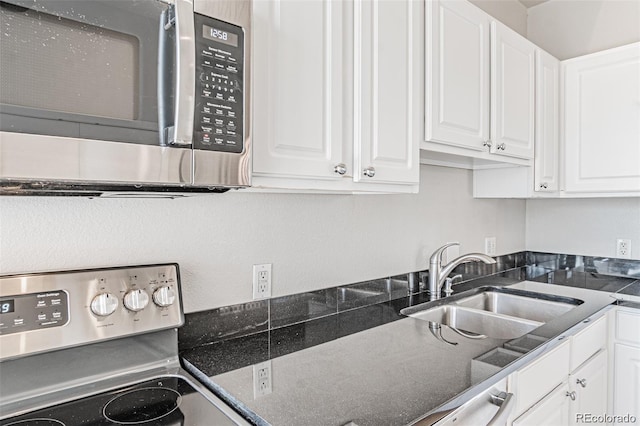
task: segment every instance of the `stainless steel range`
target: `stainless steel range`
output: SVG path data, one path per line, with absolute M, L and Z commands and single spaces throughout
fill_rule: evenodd
M 234 411 L 206 389 L 181 368 L 178 356 L 177 329 L 183 322 L 178 264 L 164 264 L 76 271 L 0 276 L 0 425 L 151 425 L 244 425 L 248 424 Z

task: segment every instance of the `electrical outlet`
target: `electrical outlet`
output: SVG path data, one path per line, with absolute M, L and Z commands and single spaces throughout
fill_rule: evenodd
M 496 237 L 485 237 L 485 254 L 491 256 L 495 256 L 496 254 Z
M 272 269 L 272 264 L 261 264 L 259 265 L 253 265 L 253 300 L 262 299 L 271 297 Z
M 630 259 L 631 257 L 631 240 L 629 239 L 617 239 L 616 244 L 616 257 L 619 258 Z
M 253 365 L 254 398 L 254 399 L 272 393 L 272 375 L 271 360 L 258 364 Z

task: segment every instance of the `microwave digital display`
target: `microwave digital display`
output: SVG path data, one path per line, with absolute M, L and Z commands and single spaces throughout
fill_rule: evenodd
M 210 40 L 214 40 L 224 44 L 227 44 L 238 48 L 238 35 L 230 32 L 225 31 L 221 29 L 211 27 L 207 25 L 203 25 L 203 37 Z

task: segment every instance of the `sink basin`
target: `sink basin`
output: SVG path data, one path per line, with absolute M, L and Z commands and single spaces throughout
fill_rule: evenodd
M 488 291 L 462 299 L 456 302 L 455 305 L 463 307 L 475 309 L 545 323 L 567 312 L 576 307 L 577 303 L 570 303 L 555 301 L 545 300 L 533 297 L 518 295 L 495 291 Z
M 435 302 L 429 302 L 402 309 L 400 313 L 418 319 L 448 326 L 460 330 L 489 337 L 501 339 L 513 339 L 523 336 L 538 327 L 566 313 L 584 301 L 562 296 L 553 296 L 516 289 L 496 287 L 485 287 L 472 290 L 470 296 L 464 297 L 464 292 L 457 296 L 452 296 L 451 302 L 445 305 L 433 306 Z
M 529 332 L 542 325 L 541 322 L 520 318 L 510 317 L 504 316 L 490 312 L 451 305 L 444 305 L 438 307 L 413 313 L 406 313 L 411 317 L 444 325 L 463 331 L 499 339 L 513 339 L 521 336 Z

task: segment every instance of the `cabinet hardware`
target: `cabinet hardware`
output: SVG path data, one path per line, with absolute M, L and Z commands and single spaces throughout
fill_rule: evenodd
M 570 397 L 572 401 L 575 401 L 576 399 L 576 393 L 575 391 L 569 392 L 567 390 L 566 395 L 566 396 Z
M 497 149 L 500 150 L 504 150 L 502 151 L 506 150 L 506 144 L 504 143 L 500 143 L 502 144 L 497 145 Z
M 369 177 L 371 178 L 375 176 L 375 168 L 373 167 L 368 167 L 363 170 L 363 172 L 364 176 Z
M 586 378 L 582 378 L 584 379 L 578 379 L 577 378 L 576 383 L 581 385 L 584 389 L 585 388 L 587 387 L 587 383 Z
M 343 163 L 338 163 L 334 168 L 334 172 L 340 175 L 344 175 L 347 171 L 347 168 L 345 164 Z

